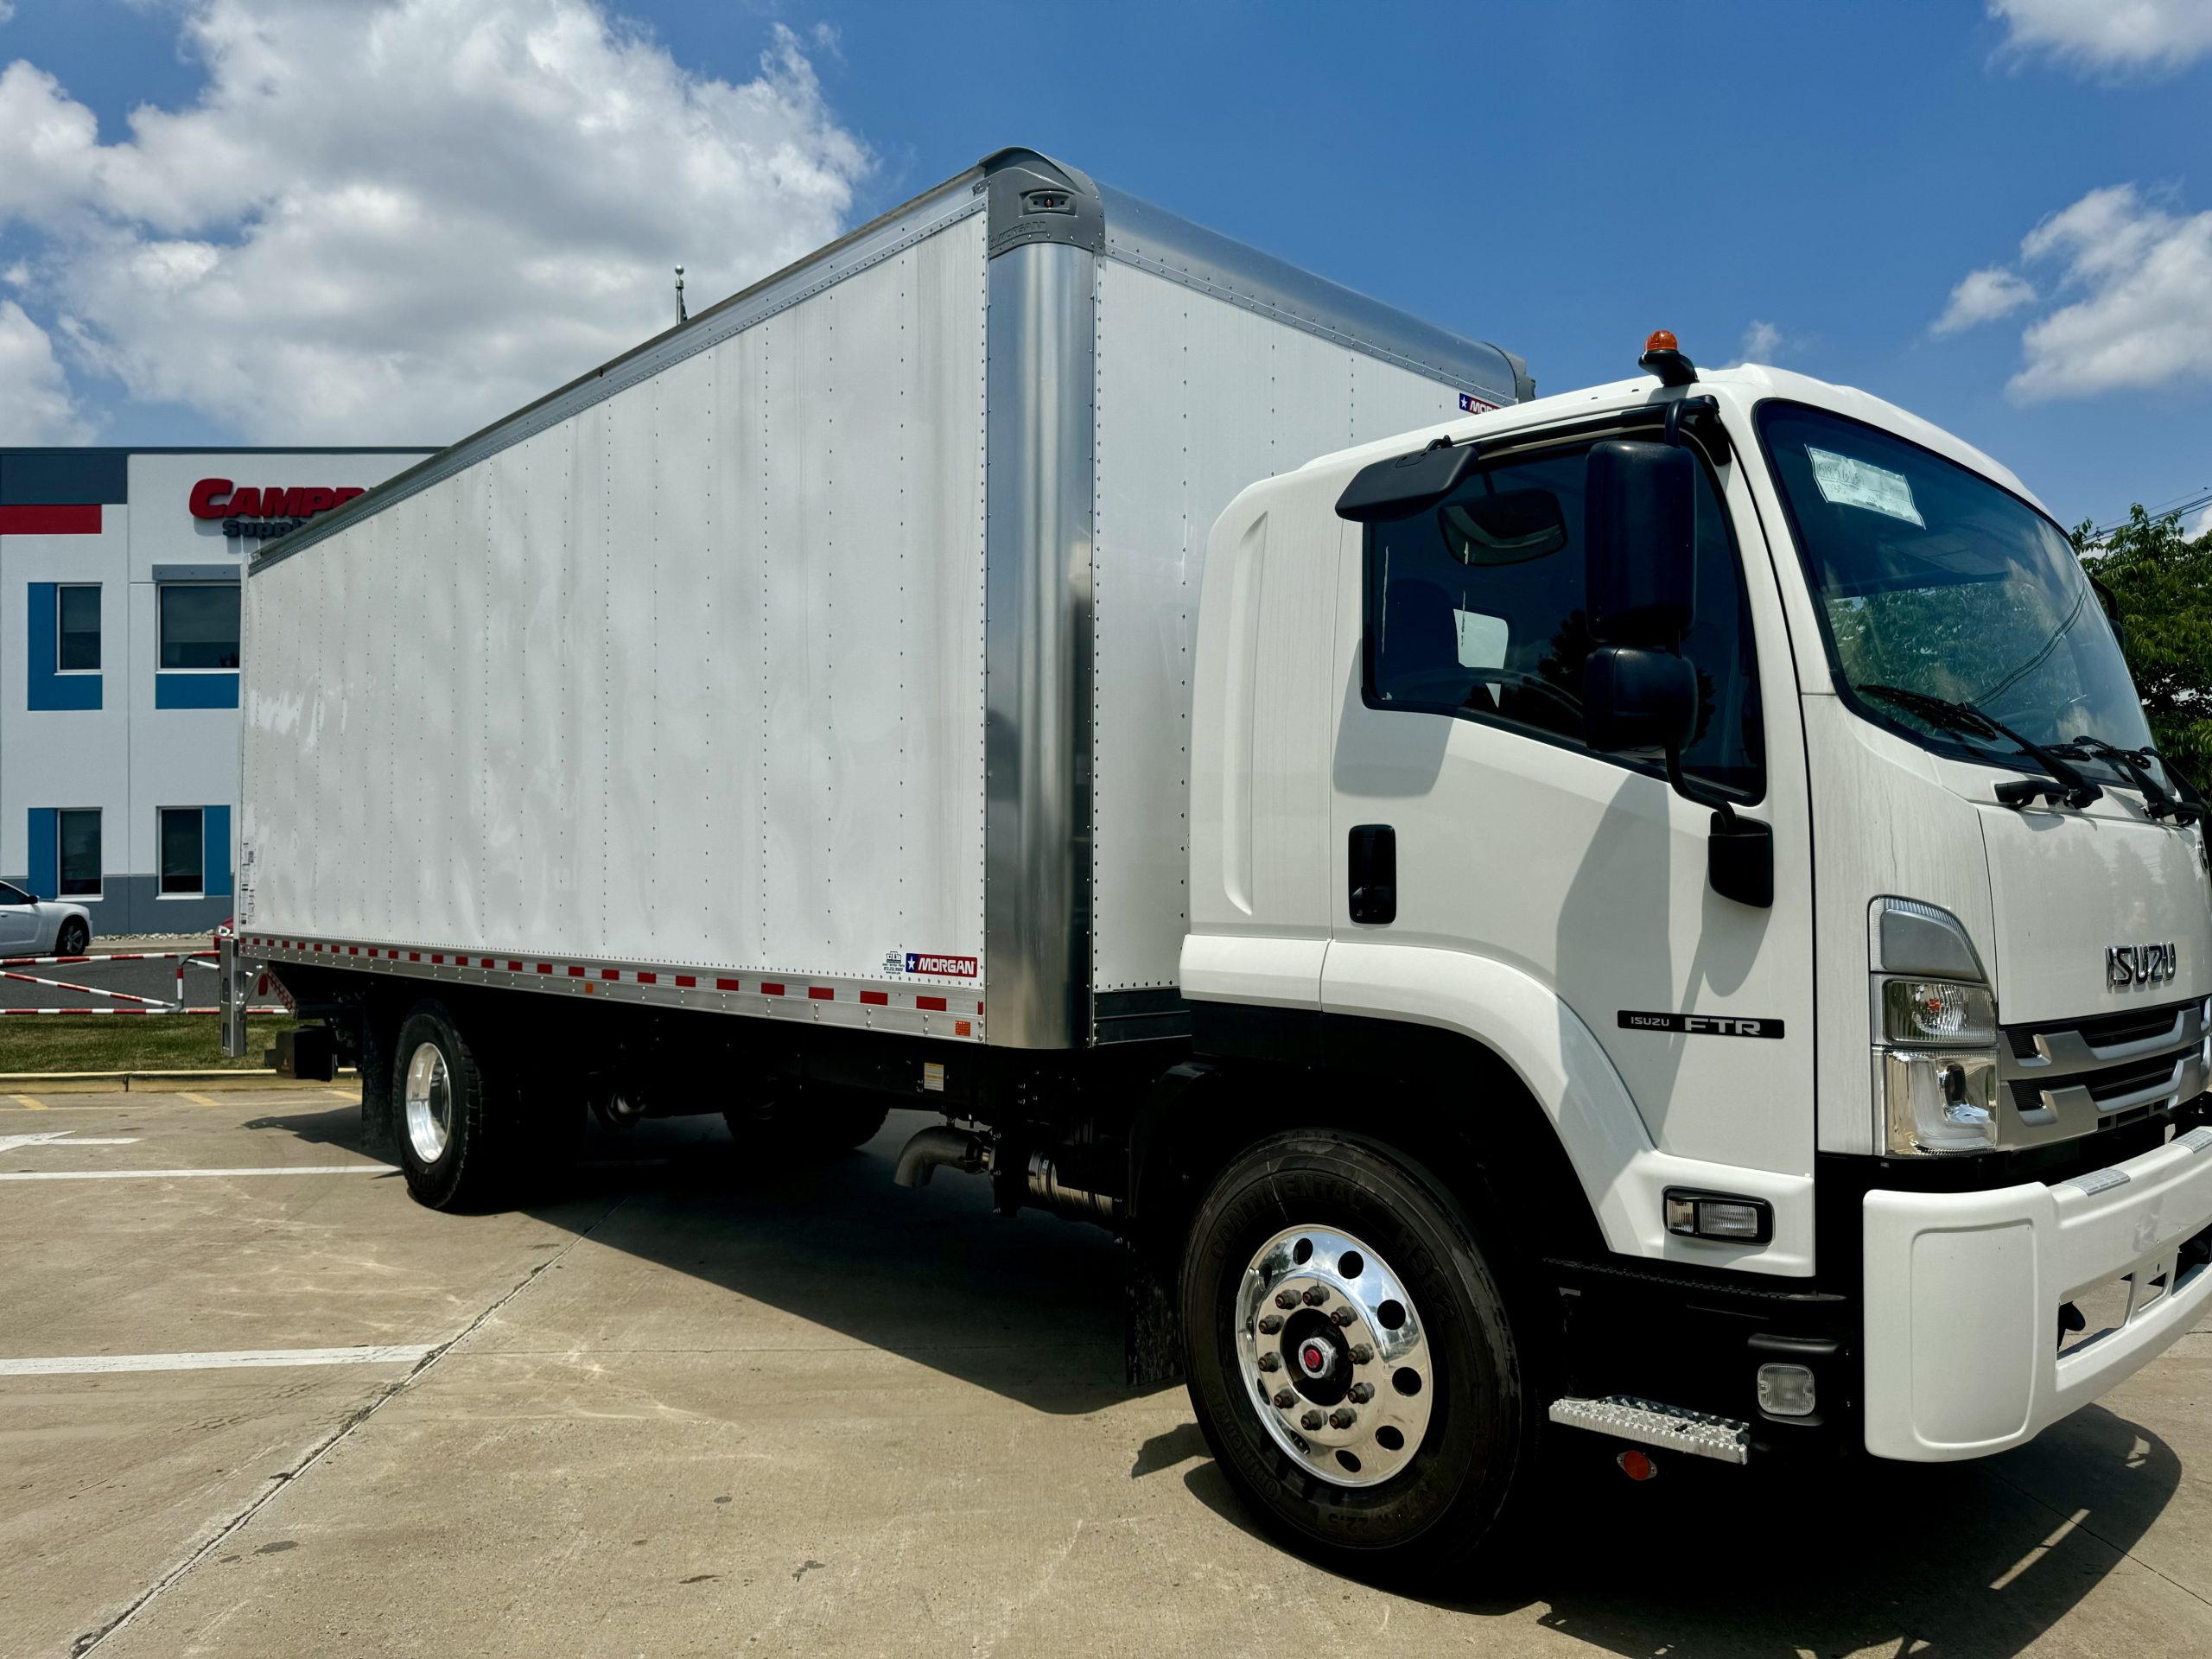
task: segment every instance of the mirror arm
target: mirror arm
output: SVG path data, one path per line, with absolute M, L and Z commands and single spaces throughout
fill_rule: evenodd
M 1667 406 L 1662 429 L 1662 442 L 1675 448 L 1694 446 L 1716 467 L 1729 463 L 1732 452 L 1720 423 L 1718 399 L 1707 394 L 1677 398 Z
M 1665 753 L 1668 781 L 1675 792 L 1692 803 L 1712 810 L 1726 826 L 1724 833 L 1732 832 L 1735 827 L 1736 817 L 1732 803 L 1726 794 L 1715 788 L 1689 779 L 1681 768 L 1680 748 L 1669 745 Z

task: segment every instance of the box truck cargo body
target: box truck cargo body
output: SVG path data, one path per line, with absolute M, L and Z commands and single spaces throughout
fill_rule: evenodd
M 1103 1223 L 1126 1242 L 1132 1371 L 1179 1372 L 1224 1476 L 1277 1535 L 1343 1569 L 1451 1573 L 1515 1527 L 1556 1455 L 1602 1446 L 1639 1478 L 1674 1457 L 1824 1469 L 1848 1455 L 1946 1461 L 2014 1447 L 2140 1368 L 2212 1309 L 2212 890 L 2202 796 L 2154 747 L 2116 630 L 2065 535 L 2015 475 L 1965 442 L 1867 393 L 1755 365 L 1702 372 L 1662 330 L 1624 381 L 1538 399 L 1520 360 L 1368 302 L 1026 151 L 1009 151 L 268 548 L 246 578 L 238 937 L 226 945 L 226 1045 L 243 1048 L 242 989 L 269 970 L 308 1020 L 292 1070 L 347 1053 L 416 1198 L 448 1209 L 504 1202 L 587 1121 L 721 1111 L 741 1160 L 785 1161 L 859 1145 L 900 1104 L 942 1113 L 903 1141 L 895 1179 L 981 1174 L 996 1205 Z
M 594 995 L 899 1030 L 1017 1048 L 1072 1047 L 1170 1030 L 1185 915 L 1191 656 L 1206 532 L 1239 488 L 1315 454 L 1526 391 L 1516 360 L 1388 310 L 1033 156 L 1007 153 L 394 481 L 365 512 L 272 548 L 247 583 L 240 931 L 358 942 L 521 976 L 592 985 Z

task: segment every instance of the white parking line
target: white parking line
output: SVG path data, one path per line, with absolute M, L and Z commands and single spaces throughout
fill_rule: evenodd
M 378 1162 L 330 1166 L 270 1166 L 218 1168 L 69 1171 L 0 1172 L 0 1181 L 44 1180 L 173 1179 L 281 1175 L 286 1176 L 390 1173 L 395 1166 Z
M 75 1132 L 64 1130 L 41 1133 L 0 1135 L 0 1153 L 27 1146 L 63 1143 L 72 1147 L 136 1144 L 140 1137 L 133 1136 L 77 1138 Z
M 88 1375 L 132 1372 L 159 1372 L 256 1367 L 317 1366 L 363 1363 L 416 1363 L 432 1352 L 438 1344 L 421 1344 L 108 1356 L 95 1356 L 0 1359 L 0 1376 Z

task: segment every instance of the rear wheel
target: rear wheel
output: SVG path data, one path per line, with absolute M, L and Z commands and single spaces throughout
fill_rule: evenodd
M 510 1091 L 487 1078 L 476 1049 L 463 1035 L 444 1003 L 428 999 L 416 1004 L 399 1028 L 391 1063 L 401 1163 L 410 1192 L 420 1202 L 438 1210 L 494 1208 L 511 1196 L 525 1164 L 526 1137 Z
M 765 1143 L 779 1152 L 801 1157 L 830 1157 L 863 1146 L 880 1132 L 887 1118 L 889 1101 L 880 1092 L 823 1084 L 791 1084 L 780 1085 L 750 1106 L 725 1111 L 723 1116 L 733 1137 L 744 1146 Z
M 59 930 L 56 943 L 56 953 L 64 956 L 75 956 L 84 954 L 89 947 L 91 935 L 87 924 L 80 918 L 72 918 L 65 920 Z
M 1295 1547 L 1339 1571 L 1424 1578 L 1460 1567 L 1478 1551 L 1492 1550 L 1531 1487 L 1536 1433 L 1528 1354 L 1471 1224 L 1452 1197 L 1418 1168 L 1370 1144 L 1321 1131 L 1281 1135 L 1248 1149 L 1221 1174 L 1194 1217 L 1180 1287 L 1186 1379 L 1200 1425 L 1224 1473 L 1268 1525 Z

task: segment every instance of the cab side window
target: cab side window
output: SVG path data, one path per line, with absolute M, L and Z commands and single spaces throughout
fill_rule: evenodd
M 1581 680 L 1592 643 L 1584 602 L 1582 548 L 1586 448 L 1502 461 L 1478 470 L 1438 509 L 1368 526 L 1365 555 L 1365 696 L 1370 707 L 1442 715 L 1501 726 L 1541 741 L 1582 748 Z M 1698 504 L 1696 621 L 1683 645 L 1699 671 L 1701 702 L 1694 740 L 1682 756 L 1685 771 L 1749 801 L 1764 794 L 1763 727 L 1751 623 L 1732 529 L 1710 476 L 1700 467 Z M 1653 771 L 1658 761 L 1607 757 Z

